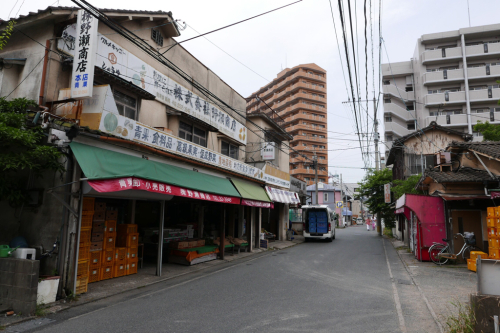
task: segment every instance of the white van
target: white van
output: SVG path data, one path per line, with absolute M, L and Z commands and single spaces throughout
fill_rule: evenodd
M 302 207 L 303 236 L 304 236 L 306 241 L 310 239 L 325 239 L 330 242 L 335 238 L 335 230 L 337 218 L 334 212 L 326 205 L 307 205 Z

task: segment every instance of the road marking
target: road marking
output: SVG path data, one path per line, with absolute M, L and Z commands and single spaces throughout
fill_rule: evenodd
M 407 333 L 407 328 L 406 328 L 402 311 L 402 309 L 398 294 L 396 285 L 395 283 L 387 253 L 384 239 L 382 239 L 387 264 L 393 290 L 394 299 L 398 315 L 400 328 L 403 333 Z

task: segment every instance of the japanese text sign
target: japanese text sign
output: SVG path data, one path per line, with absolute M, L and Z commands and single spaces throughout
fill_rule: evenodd
M 385 203 L 391 203 L 391 197 L 390 188 L 390 184 L 385 184 L 384 187 L 384 195 Z

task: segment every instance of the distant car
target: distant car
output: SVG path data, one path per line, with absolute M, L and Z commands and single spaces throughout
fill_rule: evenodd
M 363 223 L 363 219 L 361 218 L 357 218 L 357 219 L 356 223 L 362 225 Z
M 335 238 L 335 228 L 337 220 L 336 214 L 326 205 L 308 205 L 302 207 L 303 234 L 306 241 L 310 239 L 325 239 L 330 242 Z

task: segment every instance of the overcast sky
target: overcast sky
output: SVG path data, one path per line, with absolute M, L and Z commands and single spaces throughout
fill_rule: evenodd
M 346 72 L 338 9 L 338 1 L 332 0 L 334 14 L 342 56 L 342 67 L 339 57 L 330 8 L 329 0 L 305 0 L 280 10 L 206 36 L 210 42 L 202 37 L 195 40 L 186 42 L 183 46 L 243 96 L 247 97 L 274 78 L 281 69 L 305 63 L 315 63 L 327 70 L 328 97 L 329 169 L 331 174 L 342 174 L 344 182 L 357 182 L 363 178 L 365 171 L 355 127 L 352 109 L 341 102 L 349 100 L 341 68 Z M 417 40 L 422 34 L 453 30 L 469 26 L 467 0 L 384 0 L 382 4 L 382 36 L 391 62 L 406 61 L 412 57 Z M 293 2 L 293 0 L 191 0 L 164 1 L 156 0 L 124 1 L 120 0 L 88 0 L 92 4 L 101 8 L 111 8 L 172 11 L 174 19 L 185 21 L 188 25 L 178 39 L 180 41 L 215 29 Z M 0 18 L 13 17 L 53 5 L 74 6 L 71 0 L 3 0 L 0 10 Z M 356 57 L 360 58 L 358 77 L 362 98 L 365 99 L 364 32 L 363 0 L 351 0 L 353 24 L 359 38 Z M 472 26 L 499 23 L 500 0 L 470 0 L 470 22 Z M 372 75 L 375 71 L 375 85 L 378 89 L 378 0 L 372 0 L 372 14 L 375 66 L 372 67 L 369 9 L 370 0 L 367 0 L 368 42 L 369 99 L 373 99 Z M 378 115 L 380 136 L 383 141 L 383 111 L 380 107 Z M 362 109 L 361 114 L 362 132 L 366 132 L 366 110 Z M 388 62 L 385 50 L 382 45 L 382 63 Z M 369 103 L 368 115 L 373 116 L 373 106 Z M 371 143 L 371 166 L 373 166 L 373 144 Z M 372 131 L 372 119 L 369 119 L 368 132 Z M 242 63 L 259 74 L 259 76 L 241 64 Z M 347 1 L 344 1 L 347 16 Z M 220 49 L 238 60 L 234 60 Z M 379 148 L 384 151 L 382 143 Z

